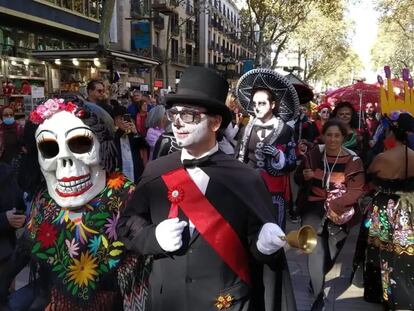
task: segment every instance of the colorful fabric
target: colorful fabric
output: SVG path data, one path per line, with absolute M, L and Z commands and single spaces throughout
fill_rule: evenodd
M 392 308 L 414 310 L 414 298 L 412 294 L 414 291 L 414 272 L 412 268 L 414 264 L 414 196 L 413 192 L 405 192 L 385 190 L 380 188 L 373 200 L 373 207 L 369 217 L 369 228 L 367 261 L 367 265 L 376 263 L 374 267 L 380 271 L 382 288 L 382 297 Z M 368 295 L 369 291 L 365 294 Z
M 133 183 L 125 178 L 121 173 L 117 172 L 108 176 L 106 186 L 102 192 L 87 204 L 76 210 L 69 210 L 61 207 L 51 198 L 46 190 L 40 192 L 33 201 L 30 218 L 28 225 L 29 235 L 33 241 L 32 254 L 39 260 L 50 268 L 54 277 L 54 285 L 66 295 L 84 302 L 89 301 L 99 287 L 100 281 L 118 266 L 124 251 L 123 243 L 118 240 L 116 229 L 121 210 L 129 199 L 134 189 Z

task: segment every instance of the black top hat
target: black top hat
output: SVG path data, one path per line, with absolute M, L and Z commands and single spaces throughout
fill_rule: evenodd
M 183 73 L 183 74 L 178 85 L 176 94 L 170 94 L 165 96 L 166 109 L 171 108 L 173 104 L 190 104 L 196 106 L 204 107 L 208 113 L 221 115 L 223 119 L 221 124 L 221 128 L 226 128 L 232 118 L 231 113 L 225 103 L 229 87 L 227 81 L 221 76 L 214 71 L 208 68 L 192 66 L 187 68 Z

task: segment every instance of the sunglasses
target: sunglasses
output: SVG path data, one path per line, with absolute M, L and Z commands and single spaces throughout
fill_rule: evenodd
M 167 110 L 166 114 L 169 121 L 174 122 L 177 116 L 185 123 L 190 124 L 195 124 L 199 123 L 202 119 L 202 115 L 206 115 L 208 113 L 204 112 L 201 112 L 196 110 L 186 109 L 179 111 L 176 109 L 172 108 L 172 109 Z

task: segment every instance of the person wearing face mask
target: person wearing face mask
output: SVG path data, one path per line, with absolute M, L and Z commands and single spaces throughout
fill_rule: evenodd
M 165 310 L 178 311 L 201 311 L 230 309 L 239 311 L 254 310 L 297 310 L 290 284 L 281 280 L 290 280 L 282 247 L 284 233 L 276 223 L 276 215 L 264 182 L 254 169 L 219 151 L 216 135 L 219 128 L 226 128 L 231 120 L 231 114 L 225 103 L 228 87 L 227 81 L 213 70 L 202 67 L 188 67 L 182 75 L 176 94 L 166 96 L 167 116 L 171 122 L 175 138 L 182 150 L 157 159 L 148 163 L 131 201 L 127 208 L 122 214 L 118 224 L 118 234 L 127 248 L 140 254 L 150 256 L 153 260 L 149 284 L 151 289 L 149 306 L 144 310 L 161 311 Z M 265 288 L 272 291 L 264 297 Z
M 18 156 L 21 151 L 21 141 L 23 132 L 22 131 L 15 120 L 14 115 L 13 109 L 9 107 L 5 107 L 1 112 L 2 118 L 2 122 L 0 125 L 0 132 L 3 137 L 4 143 L 4 149 L 3 153 L 0 157 L 0 160 L 9 164 L 13 164 L 14 161 Z
M 299 107 L 299 99 L 293 85 L 284 77 L 269 69 L 253 69 L 240 78 L 237 88 L 238 99 L 245 110 L 254 116 L 245 128 L 236 153 L 238 160 L 245 163 L 259 172 L 264 179 L 271 194 L 275 209 L 278 214 L 278 222 L 284 229 L 285 225 L 285 214 L 287 203 L 290 199 L 290 188 L 289 173 L 295 169 L 296 163 L 294 132 L 292 128 L 285 124 L 297 116 Z

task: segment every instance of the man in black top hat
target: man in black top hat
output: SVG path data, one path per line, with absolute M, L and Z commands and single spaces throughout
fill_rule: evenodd
M 296 310 L 294 301 L 285 302 L 287 296 L 275 282 L 264 296 L 263 270 L 274 274 L 278 260 L 283 257 L 284 233 L 277 224 L 270 196 L 262 179 L 254 170 L 219 151 L 216 136 L 218 130 L 227 126 L 232 116 L 225 104 L 228 87 L 226 80 L 213 71 L 202 67 L 189 67 L 182 76 L 177 93 L 166 97 L 167 114 L 172 123 L 174 134 L 182 150 L 150 162 L 145 169 L 132 200 L 120 218 L 118 232 L 127 248 L 141 255 L 152 255 L 153 263 L 149 278 L 151 293 L 146 310 L 161 311 L 226 310 Z M 269 263 L 264 266 L 258 263 Z

